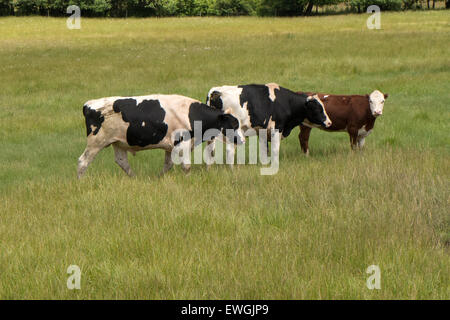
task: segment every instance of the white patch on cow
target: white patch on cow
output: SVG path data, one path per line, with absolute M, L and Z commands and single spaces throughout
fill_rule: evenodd
M 359 148 L 362 148 L 364 146 L 365 142 L 365 138 L 370 134 L 372 130 L 366 130 L 365 125 L 358 130 L 357 144 Z
M 367 132 L 366 127 L 365 125 L 359 129 L 358 132 L 358 137 L 362 137 L 364 138 L 368 136 L 370 134 L 372 130 L 368 130 Z
M 313 96 L 313 100 L 314 99 L 319 102 L 319 103 L 322 107 L 323 113 L 325 114 L 326 118 L 324 122 L 324 124 L 327 128 L 331 126 L 332 123 L 327 113 L 323 103 L 317 94 Z
M 269 84 L 264 84 L 268 87 L 269 91 L 269 97 L 271 101 L 275 101 L 276 96 L 275 93 L 275 89 L 280 90 L 280 88 L 278 84 L 274 83 L 267 83 Z
M 222 86 L 220 87 L 214 87 L 210 89 L 208 93 L 208 97 L 215 91 L 220 92 L 220 98 L 222 101 L 223 107 L 223 111 L 229 109 L 231 114 L 238 119 L 241 129 L 247 126 L 250 127 L 249 116 L 247 106 L 247 101 L 242 107 L 240 104 L 240 96 L 242 92 L 243 88 L 239 88 L 238 86 Z M 210 101 L 208 100 L 207 104 L 210 105 Z
M 112 106 L 113 103 L 118 99 L 124 98 L 119 96 L 115 96 L 113 97 L 108 97 L 92 100 L 87 101 L 85 104 L 87 106 L 91 109 L 95 110 L 104 109 L 108 107 L 108 106 Z
M 249 113 L 247 105 L 248 105 L 248 102 L 245 102 L 242 107 L 241 109 L 242 109 L 240 113 L 242 116 L 241 120 L 240 118 L 241 124 L 241 129 L 245 131 L 251 128 L 250 114 Z
M 326 95 L 325 94 L 324 99 L 328 97 L 330 95 Z
M 373 131 L 371 130 L 366 131 L 366 126 L 364 125 L 363 127 L 358 130 L 358 137 L 357 139 L 358 147 L 361 149 L 364 145 L 366 137 Z
M 311 128 L 317 128 L 321 129 L 322 127 L 319 125 L 315 124 L 311 122 L 307 119 L 303 119 L 305 120 L 301 123 L 305 126 Z
M 377 90 L 374 90 L 369 96 L 370 109 L 374 117 L 378 117 L 378 116 L 382 115 L 384 104 L 385 99 L 384 94 Z
M 272 116 L 270 116 L 270 117 L 267 124 L 267 128 L 268 130 L 273 129 L 275 129 L 276 124 L 275 121 L 272 120 Z
M 191 128 L 189 120 L 189 107 L 192 103 L 200 101 L 194 99 L 178 95 L 154 95 L 149 97 L 153 99 L 158 100 L 161 106 L 165 111 L 164 123 L 167 124 L 169 129 L 166 136 L 162 142 L 167 143 L 173 145 L 172 136 L 173 130 L 170 128 L 184 129 L 190 131 L 195 128 Z
M 365 142 L 365 138 L 358 138 L 357 144 L 358 142 L 358 147 L 361 148 L 364 146 Z
M 142 127 L 145 127 L 146 123 L 145 125 L 145 121 L 142 122 Z

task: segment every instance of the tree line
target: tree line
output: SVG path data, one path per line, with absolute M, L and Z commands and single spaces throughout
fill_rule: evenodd
M 83 16 L 110 17 L 122 17 L 133 16 L 142 17 L 155 16 L 159 17 L 168 16 L 236 16 L 240 15 L 269 16 L 290 16 L 309 15 L 317 13 L 319 8 L 328 7 L 333 12 L 333 8 L 351 12 L 365 13 L 369 5 L 378 5 L 382 11 L 391 10 L 406 10 L 411 9 L 434 8 L 438 2 L 444 2 L 445 8 L 450 9 L 450 0 L 326 0 L 0 0 L 0 15 L 19 15 L 66 16 L 66 8 L 71 5 L 76 5 L 80 7 Z

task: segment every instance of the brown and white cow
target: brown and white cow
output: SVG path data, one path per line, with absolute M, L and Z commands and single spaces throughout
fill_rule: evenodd
M 299 137 L 301 148 L 304 153 L 309 154 L 308 142 L 310 134 L 312 128 L 316 127 L 326 131 L 335 132 L 340 131 L 344 131 L 348 132 L 352 149 L 362 148 L 366 137 L 370 134 L 373 129 L 376 118 L 382 115 L 385 100 L 389 94 L 384 94 L 375 89 L 371 94 L 361 95 L 336 95 L 317 93 L 322 102 L 323 102 L 328 115 L 332 123 L 332 126 L 326 128 L 315 125 L 306 120 L 300 125 L 300 130 Z M 297 92 L 303 94 L 313 94 L 310 92 Z
M 129 175 L 134 175 L 128 163 L 127 152 L 135 153 L 142 150 L 159 148 L 166 150 L 163 174 L 173 167 L 172 153 L 173 150 L 190 151 L 194 145 L 201 143 L 207 134 L 214 136 L 225 135 L 228 140 L 229 132 L 233 133 L 233 142 L 239 144 L 244 142 L 244 138 L 241 132 L 239 120 L 230 114 L 221 110 L 214 109 L 194 99 L 178 95 L 156 95 L 130 97 L 110 97 L 87 101 L 83 108 L 87 133 L 87 145 L 85 150 L 78 160 L 78 178 L 82 176 L 97 154 L 104 148 L 113 145 L 116 163 Z M 187 172 L 190 167 L 190 160 L 181 162 L 182 168 Z M 193 132 L 200 126 L 200 132 Z

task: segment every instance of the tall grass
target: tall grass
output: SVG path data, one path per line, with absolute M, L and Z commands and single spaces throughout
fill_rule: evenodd
M 0 298 L 55 298 L 70 299 L 93 298 L 142 298 L 165 299 L 185 298 L 390 299 L 449 299 L 449 245 L 450 238 L 449 187 L 450 56 L 450 29 L 447 12 L 382 14 L 382 30 L 366 30 L 365 16 L 353 15 L 313 18 L 285 18 L 82 19 L 82 30 L 67 30 L 64 18 L 0 18 Z M 159 93 L 177 93 L 203 100 L 212 85 L 276 82 L 291 89 L 340 93 L 368 93 L 376 88 L 389 93 L 383 117 L 378 120 L 363 152 L 351 152 L 347 135 L 313 131 L 310 143 L 311 157 L 301 156 L 296 130 L 282 143 L 280 172 L 273 176 L 260 176 L 258 166 L 238 166 L 232 171 L 219 165 L 206 172 L 205 166 L 194 166 L 188 177 L 178 168 L 162 178 L 157 178 L 164 159 L 163 151 L 145 151 L 129 159 L 137 177 L 130 180 L 114 162 L 111 148 L 102 151 L 81 181 L 76 181 L 76 160 L 85 147 L 85 131 L 81 110 L 84 101 L 102 96 Z M 81 290 L 67 290 L 67 269 L 73 263 L 82 269 Z M 368 290 L 366 268 L 373 264 L 381 266 L 381 290 Z

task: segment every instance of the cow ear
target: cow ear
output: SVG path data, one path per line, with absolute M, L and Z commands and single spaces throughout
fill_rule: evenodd
M 387 93 L 386 94 L 385 92 L 384 97 L 386 100 L 389 96 L 389 94 Z

